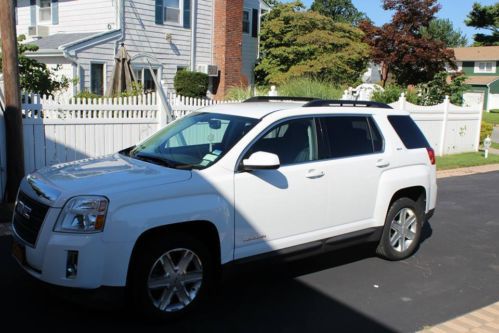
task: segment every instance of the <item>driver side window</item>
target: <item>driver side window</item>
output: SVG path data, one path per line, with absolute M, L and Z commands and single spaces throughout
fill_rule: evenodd
M 301 119 L 295 119 L 279 123 L 264 134 L 252 147 L 243 158 L 248 159 L 250 155 L 256 152 L 266 152 L 276 154 L 279 158 L 281 165 L 289 165 L 303 163 L 316 160 L 318 159 L 317 139 L 315 122 L 314 118 L 305 118 Z

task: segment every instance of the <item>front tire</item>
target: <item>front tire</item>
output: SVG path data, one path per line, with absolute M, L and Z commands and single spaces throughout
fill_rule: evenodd
M 136 258 L 132 273 L 130 288 L 133 302 L 137 309 L 147 317 L 154 320 L 171 320 L 190 312 L 199 306 L 205 299 L 213 283 L 214 270 L 212 257 L 203 242 L 187 234 L 181 233 L 176 233 L 163 237 L 159 237 L 142 248 Z
M 420 241 L 423 223 L 425 214 L 422 205 L 408 198 L 401 198 L 392 203 L 388 211 L 382 236 L 376 251 L 378 255 L 386 259 L 395 261 L 405 259 L 411 256 L 416 250 Z

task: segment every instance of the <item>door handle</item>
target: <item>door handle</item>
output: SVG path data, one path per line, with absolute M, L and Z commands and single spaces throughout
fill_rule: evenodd
M 324 176 L 325 175 L 324 171 L 314 170 L 316 169 L 312 169 L 308 171 L 306 175 L 306 178 L 313 179 L 320 178 Z
M 379 168 L 384 168 L 389 166 L 390 164 L 391 163 L 383 159 L 381 159 L 377 161 L 376 166 Z

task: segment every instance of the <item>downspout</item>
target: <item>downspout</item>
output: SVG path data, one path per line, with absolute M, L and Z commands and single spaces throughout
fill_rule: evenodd
M 196 34 L 197 22 L 196 18 L 197 14 L 197 0 L 192 0 L 191 17 L 191 52 L 190 56 L 191 60 L 191 71 L 196 71 L 196 58 L 195 60 L 196 54 L 197 43 L 196 40 Z
M 118 3 L 119 8 L 118 11 L 118 28 L 121 32 L 121 34 L 120 38 L 116 41 L 115 46 L 115 50 L 114 54 L 116 54 L 122 42 L 124 41 L 125 37 L 125 1 L 127 0 L 116 0 Z

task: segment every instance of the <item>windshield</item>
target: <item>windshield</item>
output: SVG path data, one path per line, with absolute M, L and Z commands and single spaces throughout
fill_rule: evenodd
M 214 164 L 223 156 L 248 132 L 254 127 L 258 120 L 244 117 L 212 113 L 193 113 L 172 123 L 161 130 L 141 144 L 128 151 L 130 157 L 172 168 L 185 169 L 204 169 Z

